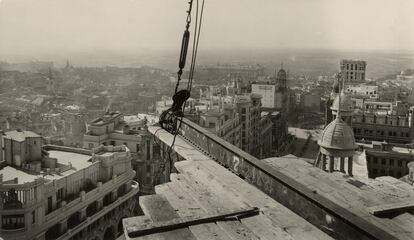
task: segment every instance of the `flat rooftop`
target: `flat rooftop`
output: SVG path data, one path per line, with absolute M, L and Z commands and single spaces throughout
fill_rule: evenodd
M 79 170 L 89 167 L 93 163 L 89 160 L 92 158 L 91 155 L 77 153 L 65 151 L 51 150 L 47 152 L 49 153 L 49 157 L 58 159 L 57 160 L 58 164 L 67 165 L 71 164 L 74 169 Z
M 70 163 L 73 167 L 67 170 L 59 173 L 52 172 L 49 174 L 43 176 L 43 174 L 34 172 L 28 171 L 24 169 L 11 166 L 6 166 L 0 170 L 0 174 L 3 174 L 3 181 L 9 181 L 17 178 L 17 184 L 23 184 L 28 182 L 32 182 L 38 178 L 42 178 L 46 179 L 53 180 L 65 177 L 78 171 L 88 167 L 95 163 L 88 161 L 92 158 L 91 155 L 72 152 L 66 151 L 52 150 L 48 151 L 50 158 L 57 158 L 57 167 L 62 169 L 65 168 L 69 168 Z M 45 168 L 41 170 L 45 172 Z
M 21 142 L 25 140 L 27 138 L 33 137 L 34 138 L 39 137 L 41 136 L 31 131 L 27 131 L 11 130 L 13 131 L 8 131 L 4 133 L 3 137 L 7 139 L 10 139 Z
M 28 173 L 19 169 L 9 166 L 7 166 L 0 170 L 0 174 L 4 175 L 3 176 L 3 181 L 5 182 L 10 181 L 16 178 L 17 178 L 17 183 L 15 182 L 12 184 L 22 184 L 32 182 L 36 179 L 42 176 L 40 174 L 36 174 Z

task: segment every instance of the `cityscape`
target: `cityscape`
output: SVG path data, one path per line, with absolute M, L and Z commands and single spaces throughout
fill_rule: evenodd
M 37 0 L 0 0 L 0 29 L 5 29 L 0 44 L 0 240 L 137 240 L 152 239 L 215 240 L 284 239 L 288 240 L 353 239 L 414 239 L 414 82 L 414 3 L 406 2 L 395 5 L 383 0 L 385 6 L 376 6 L 371 0 L 361 4 L 361 8 L 372 7 L 377 13 L 400 12 L 399 17 L 361 23 L 361 18 L 372 14 L 355 12 L 350 23 L 340 25 L 349 36 L 346 40 L 328 41 L 321 32 L 315 40 L 308 28 L 323 22 L 320 31 L 341 35 L 337 28 L 343 15 L 330 13 L 344 7 L 351 8 L 346 1 L 334 0 L 331 5 L 323 1 L 288 3 L 279 0 L 257 4 L 231 1 L 222 5 L 218 0 L 160 1 L 144 3 L 137 1 L 99 1 Z M 281 5 L 301 16 L 311 16 L 305 8 L 324 13 L 307 22 L 298 21 L 276 29 L 285 23 L 270 21 L 287 17 L 278 8 L 276 16 L 260 16 Z M 360 34 L 345 27 L 357 23 L 367 31 L 366 39 L 352 38 Z M 218 11 L 222 7 L 235 7 L 231 15 Z M 134 22 L 147 32 L 132 33 Z M 230 30 L 234 23 L 222 23 L 234 18 L 241 25 Z M 387 30 L 377 26 L 385 22 L 395 24 Z M 235 33 L 245 33 L 238 42 Z M 255 37 L 246 34 L 255 28 Z M 145 16 L 154 18 L 153 22 L 144 20 Z M 283 35 L 291 33 L 291 42 Z M 163 39 L 150 40 L 149 35 Z M 261 26 L 255 22 L 265 19 Z

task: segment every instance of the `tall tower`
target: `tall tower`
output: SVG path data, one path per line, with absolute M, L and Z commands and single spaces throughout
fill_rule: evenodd
M 283 69 L 283 65 L 282 63 L 281 67 L 276 76 L 276 99 L 277 105 L 276 107 L 281 111 L 284 116 L 286 116 L 289 110 L 289 96 L 287 82 L 287 74 L 285 70 Z
M 338 96 L 338 110 L 334 120 L 326 126 L 321 135 L 321 137 L 317 144 L 320 146 L 320 151 L 314 164 L 316 168 L 317 167 L 325 171 L 330 172 L 338 171 L 346 173 L 345 168 L 345 164 L 347 164 L 347 173 L 350 177 L 354 174 L 352 173 L 353 165 L 353 157 L 356 147 L 355 140 L 352 128 L 344 121 L 341 115 L 342 113 L 341 107 L 342 103 L 341 102 L 342 98 L 340 93 Z
M 361 82 L 365 81 L 365 77 L 366 67 L 367 64 L 366 61 L 358 60 L 354 60 L 342 59 L 340 62 L 340 66 L 342 75 L 345 80 L 349 82 Z
M 53 93 L 55 92 L 55 83 L 52 72 L 51 68 L 49 68 L 49 75 L 48 73 L 46 88 L 48 92 Z
M 287 74 L 285 70 L 283 68 L 283 63 L 281 64 L 281 68 L 278 72 L 276 76 L 276 80 L 279 92 L 280 91 L 287 91 Z

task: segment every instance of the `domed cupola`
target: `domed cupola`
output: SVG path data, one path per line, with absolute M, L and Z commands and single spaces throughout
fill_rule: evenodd
M 348 175 L 352 176 L 353 162 L 353 157 L 356 147 L 355 140 L 352 128 L 343 120 L 342 115 L 343 113 L 352 112 L 352 102 L 350 99 L 346 99 L 346 95 L 342 91 L 335 99 L 331 109 L 336 111 L 335 119 L 325 127 L 318 142 L 320 147 L 320 151 L 314 165 L 323 170 L 329 172 L 339 171 L 345 173 L 345 163 L 347 166 L 347 171 Z M 343 102 L 343 98 L 345 98 Z
M 351 151 L 353 153 L 356 147 L 355 140 L 352 128 L 345 122 L 341 118 L 337 118 L 329 124 L 322 132 L 320 140 L 318 141 L 318 145 L 325 149 L 330 150 L 337 150 L 343 152 Z

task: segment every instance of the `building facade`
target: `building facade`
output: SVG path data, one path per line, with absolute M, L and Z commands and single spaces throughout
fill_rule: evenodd
M 40 136 L 31 132 L 21 131 L 12 131 L 2 134 L 2 153 L 5 157 L 5 161 L 1 162 L 0 171 L 0 237 L 9 240 L 95 239 L 114 239 L 123 233 L 122 219 L 132 215 L 135 204 L 135 196 L 139 191 L 137 183 L 132 180 L 135 174 L 131 167 L 131 153 L 125 146 L 115 147 L 107 147 L 101 146 L 92 150 L 49 145 L 42 145 Z
M 340 62 L 340 68 L 342 77 L 347 83 L 356 82 L 361 82 L 365 81 L 366 65 L 367 65 L 366 61 L 358 60 L 354 60 L 342 59 Z
M 212 109 L 208 111 L 198 114 L 198 117 L 196 121 L 199 125 L 209 130 L 228 142 L 236 146 L 240 147 L 241 139 L 240 141 L 241 130 L 241 126 L 239 116 L 235 108 L 232 104 L 224 104 L 218 109 Z
M 391 176 L 398 179 L 408 174 L 409 172 L 408 163 L 413 162 L 414 160 L 414 156 L 411 148 L 405 148 L 394 146 L 391 144 L 383 142 L 373 142 L 370 146 L 364 145 L 365 155 L 367 164 L 368 176 L 370 178 L 374 178 L 382 176 Z
M 154 178 L 154 172 L 157 171 L 157 167 L 159 156 L 159 146 L 156 145 L 152 136 L 148 131 L 147 125 L 149 120 L 144 115 L 124 116 L 119 112 L 107 112 L 106 114 L 92 121 L 88 125 L 88 130 L 84 137 L 84 148 L 92 149 L 101 145 L 108 146 L 116 146 L 125 145 L 130 150 L 132 158 L 132 166 L 136 173 L 136 178 L 140 185 L 142 193 L 148 193 L 152 192 L 156 181 Z

